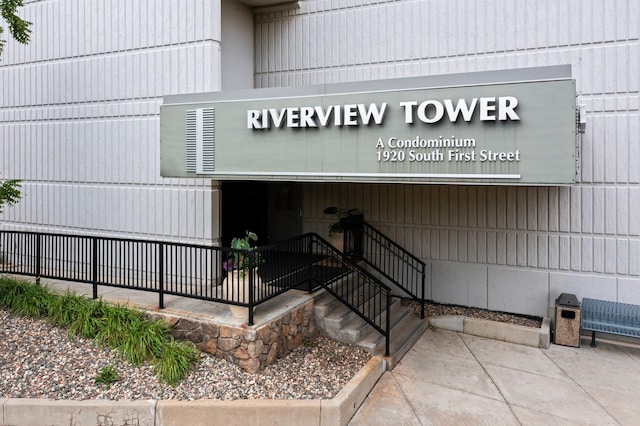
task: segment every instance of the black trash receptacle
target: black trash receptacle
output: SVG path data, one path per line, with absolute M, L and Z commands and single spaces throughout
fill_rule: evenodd
M 574 294 L 562 293 L 556 300 L 555 314 L 554 343 L 560 345 L 576 347 L 580 347 L 580 335 L 581 313 L 580 303 Z

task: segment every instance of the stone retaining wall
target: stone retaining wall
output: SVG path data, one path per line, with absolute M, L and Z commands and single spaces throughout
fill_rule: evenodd
M 236 364 L 247 371 L 253 373 L 273 363 L 300 345 L 303 341 L 316 335 L 313 299 L 295 307 L 265 324 L 254 326 L 233 326 L 192 318 L 182 318 L 167 314 L 157 313 L 151 316 L 157 319 L 161 318 L 167 321 L 172 325 L 174 338 L 191 341 L 201 350 Z

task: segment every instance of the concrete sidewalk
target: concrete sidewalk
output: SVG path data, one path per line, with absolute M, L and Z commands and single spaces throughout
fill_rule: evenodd
M 585 339 L 580 349 L 554 345 L 547 349 L 539 349 L 491 340 L 446 330 L 429 329 L 392 372 L 386 372 L 351 421 L 349 425 L 479 425 L 531 425 L 640 424 L 640 348 L 607 343 L 600 341 L 597 348 L 591 348 Z

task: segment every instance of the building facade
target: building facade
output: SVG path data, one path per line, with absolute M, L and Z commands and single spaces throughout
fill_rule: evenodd
M 272 214 L 282 196 L 300 207 L 296 231 L 325 233 L 331 219 L 322 213 L 326 206 L 360 209 L 368 221 L 428 263 L 428 298 L 436 301 L 539 316 L 546 315 L 560 293 L 640 304 L 640 19 L 640 1 L 544 1 L 310 0 L 278 4 L 268 1 L 95 1 L 26 1 L 24 16 L 35 24 L 32 41 L 27 47 L 8 43 L 0 65 L 0 178 L 22 178 L 24 199 L 2 216 L 2 229 L 102 234 L 220 244 L 233 219 L 248 210 L 259 211 L 263 223 L 255 225 L 275 240 L 274 224 L 281 216 Z M 160 177 L 160 108 L 163 96 L 248 88 L 281 88 L 570 64 L 577 91 L 577 104 L 586 105 L 586 131 L 579 140 L 576 184 L 553 186 L 451 185 L 317 182 L 242 183 Z M 246 191 L 264 195 L 263 210 L 240 204 L 232 195 Z

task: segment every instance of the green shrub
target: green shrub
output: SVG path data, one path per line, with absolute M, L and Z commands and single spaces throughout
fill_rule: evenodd
M 95 338 L 101 345 L 117 348 L 122 345 L 129 330 L 136 327 L 136 324 L 140 323 L 143 319 L 143 315 L 140 311 L 120 305 L 107 305 L 105 315 L 105 320 L 102 327 L 98 332 Z
M 53 297 L 50 292 L 44 288 L 27 282 L 15 280 L 8 280 L 4 279 L 0 290 L 0 306 L 8 309 L 15 314 L 37 318 L 48 315 L 48 307 Z
M 174 386 L 186 377 L 190 368 L 198 361 L 199 351 L 189 342 L 179 342 L 171 338 L 163 347 L 161 355 L 154 361 L 154 373 L 169 385 Z
M 131 325 L 123 337 L 122 343 L 116 348 L 127 360 L 135 365 L 138 365 L 146 361 L 152 361 L 162 355 L 162 349 L 167 343 L 168 335 L 167 328 L 158 322 L 141 321 Z
M 48 318 L 54 324 L 58 326 L 67 328 L 73 323 L 78 311 L 79 311 L 84 304 L 88 303 L 88 299 L 86 298 L 67 291 L 64 295 L 53 297 L 49 303 Z
M 66 327 L 70 336 L 77 336 L 94 339 L 101 344 L 115 349 L 128 361 L 135 365 L 150 361 L 160 379 L 173 386 L 185 377 L 189 370 L 198 360 L 198 351 L 193 345 L 175 341 L 170 333 L 170 327 L 165 321 L 152 321 L 146 320 L 142 311 L 119 305 L 111 305 L 100 300 L 94 300 L 68 292 L 63 295 L 54 295 L 47 289 L 31 283 L 7 278 L 0 278 L 0 308 L 7 309 L 17 314 L 33 317 L 45 317 L 53 324 Z M 113 372 L 105 367 L 95 380 L 112 377 Z
M 0 278 L 0 308 L 11 310 L 11 308 L 14 302 L 15 298 L 20 296 L 21 292 L 19 282 L 16 280 L 11 280 L 7 278 Z
M 91 339 L 95 338 L 103 327 L 106 321 L 104 314 L 105 309 L 105 305 L 102 300 L 94 301 L 86 299 L 86 302 L 78 306 L 71 323 L 68 328 L 69 334 L 71 336 L 78 336 Z
M 108 390 L 111 385 L 121 379 L 120 378 L 118 373 L 114 366 L 107 366 L 102 368 L 93 381 L 97 384 L 103 384 Z

